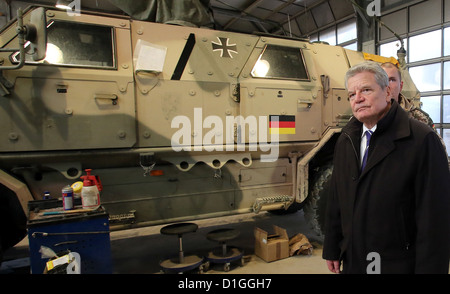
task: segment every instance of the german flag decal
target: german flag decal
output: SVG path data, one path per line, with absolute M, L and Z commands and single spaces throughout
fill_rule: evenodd
M 269 118 L 269 130 L 270 134 L 295 134 L 295 116 L 293 115 L 270 115 Z

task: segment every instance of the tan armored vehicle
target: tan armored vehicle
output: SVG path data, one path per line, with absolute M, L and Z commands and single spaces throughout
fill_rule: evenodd
M 0 140 L 0 189 L 3 203 L 10 206 L 11 216 L 2 212 L 3 226 L 10 226 L 12 216 L 16 223 L 27 213 L 27 201 L 42 199 L 45 191 L 49 191 L 53 198 L 61 197 L 61 188 L 79 181 L 85 169 L 90 169 L 102 182 L 101 202 L 111 216 L 111 228 L 126 228 L 251 212 L 297 210 L 306 203 L 305 214 L 320 233 L 321 217 L 317 211 L 326 200 L 319 198 L 331 172 L 331 163 L 335 140 L 351 115 L 344 83 L 344 75 L 349 67 L 365 60 L 363 53 L 304 40 L 252 35 L 139 21 L 125 17 L 85 12 L 75 15 L 57 9 L 32 7 L 23 12 L 23 25 L 16 21 L 5 27 L 0 34 L 2 69 L 1 73 L 0 122 L 2 129 Z M 405 97 L 417 99 L 417 91 L 405 71 Z

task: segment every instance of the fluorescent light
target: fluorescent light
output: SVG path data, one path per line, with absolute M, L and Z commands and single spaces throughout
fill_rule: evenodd
M 70 1 L 62 0 L 58 0 L 56 3 L 55 7 L 62 9 L 71 10 L 71 7 L 68 5 L 72 2 Z

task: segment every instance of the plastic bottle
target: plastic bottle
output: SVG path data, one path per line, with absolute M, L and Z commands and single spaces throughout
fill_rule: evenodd
M 78 181 L 74 183 L 71 186 L 73 190 L 73 195 L 75 199 L 81 197 L 81 191 L 83 186 L 83 182 L 82 181 Z
M 91 169 L 87 169 L 85 170 L 87 174 L 86 176 L 80 176 L 83 180 L 83 186 L 81 190 L 81 194 L 82 206 L 84 208 L 93 208 L 100 205 L 100 195 L 98 187 L 97 188 L 98 184 L 96 176 L 93 176 L 89 173 L 91 173 Z

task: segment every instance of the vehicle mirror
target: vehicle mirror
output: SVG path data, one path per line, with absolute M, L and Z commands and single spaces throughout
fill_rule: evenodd
M 39 61 L 45 59 L 46 55 L 47 39 L 46 23 L 46 19 L 45 8 L 41 7 L 31 12 L 30 23 L 25 25 L 26 29 L 26 34 L 25 39 L 30 42 L 31 54 L 33 61 Z

